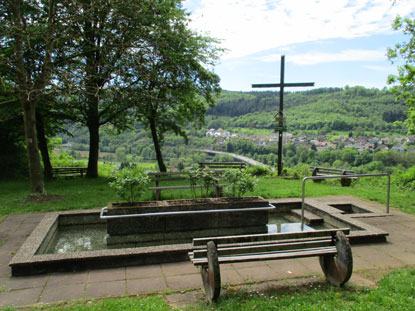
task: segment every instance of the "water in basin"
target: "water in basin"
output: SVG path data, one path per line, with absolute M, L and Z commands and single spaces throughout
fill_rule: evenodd
M 60 226 L 59 225 L 54 237 L 47 247 L 44 253 L 48 254 L 59 253 L 66 253 L 88 251 L 102 250 L 107 249 L 106 238 L 107 235 L 106 224 L 96 225 L 71 225 Z M 269 216 L 268 233 L 291 232 L 301 231 L 301 224 L 297 218 L 287 213 L 288 214 L 275 214 Z M 318 229 L 328 228 L 327 224 L 320 225 L 311 227 L 304 224 L 304 231 L 312 231 Z M 189 239 L 188 243 L 192 243 Z

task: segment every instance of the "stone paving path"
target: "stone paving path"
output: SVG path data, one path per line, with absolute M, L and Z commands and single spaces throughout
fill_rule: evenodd
M 25 277 L 10 277 L 9 262 L 25 240 L 45 214 L 25 214 L 23 215 L 10 215 L 0 223 L 0 307 L 8 305 L 30 305 L 38 303 L 47 303 L 85 298 L 131 295 L 156 292 L 170 293 L 165 298 L 171 305 L 180 306 L 203 297 L 201 290 L 202 283 L 199 271 L 189 262 L 162 264 L 148 266 L 126 267 L 69 273 L 53 273 L 44 275 Z M 379 275 L 396 268 L 415 267 L 415 217 L 392 209 L 392 216 L 360 219 L 390 233 L 386 243 L 359 245 L 353 245 L 354 267 L 351 284 L 367 286 L 375 286 L 375 281 Z M 323 277 L 317 258 L 309 258 L 221 265 L 222 285 L 235 287 L 248 285 L 253 288 L 261 288 L 301 282 L 321 282 Z

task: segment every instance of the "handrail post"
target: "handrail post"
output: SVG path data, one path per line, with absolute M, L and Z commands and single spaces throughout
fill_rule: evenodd
M 305 202 L 304 204 L 305 196 L 305 183 L 308 178 L 306 177 L 304 177 L 302 183 L 302 196 L 301 213 L 301 231 L 305 230 L 304 229 L 304 208 Z
M 389 215 L 390 210 L 389 212 L 390 208 L 390 189 L 391 177 L 389 173 L 388 177 L 387 192 L 387 212 Z

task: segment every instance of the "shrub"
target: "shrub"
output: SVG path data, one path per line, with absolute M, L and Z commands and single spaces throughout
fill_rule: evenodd
M 272 173 L 271 169 L 267 166 L 263 166 L 257 165 L 259 166 L 255 166 L 249 167 L 247 168 L 247 172 L 254 176 L 267 176 L 272 174 Z
M 207 197 L 209 193 L 210 186 L 213 186 L 215 182 L 215 178 L 213 173 L 214 172 L 206 168 L 201 169 L 199 168 L 200 169 L 195 169 L 189 172 L 189 177 L 191 186 L 191 190 L 193 198 L 197 197 L 196 196 L 195 185 L 199 185 L 203 187 L 200 187 L 200 191 L 201 197 Z
M 119 196 L 124 200 L 131 202 L 137 201 L 140 196 L 144 193 L 150 180 L 146 172 L 141 167 L 135 166 L 137 167 L 127 167 L 119 171 L 115 176 L 115 180 L 109 183 L 110 187 L 114 189 Z
M 240 198 L 244 194 L 249 191 L 253 191 L 257 183 L 257 178 L 248 173 L 246 169 L 242 170 L 238 169 L 226 169 L 222 177 L 229 183 L 225 190 L 226 195 L 232 197 L 236 198 Z
M 405 171 L 397 171 L 395 179 L 397 185 L 402 188 L 413 190 L 415 190 L 415 166 L 409 168 Z
M 311 170 L 309 165 L 305 164 L 299 164 L 291 168 L 284 168 L 283 172 L 283 176 L 287 176 L 291 177 L 295 179 L 303 179 L 304 177 L 311 176 Z

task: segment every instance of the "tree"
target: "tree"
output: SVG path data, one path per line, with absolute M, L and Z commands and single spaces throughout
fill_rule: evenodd
M 388 58 L 393 63 L 396 61 L 401 61 L 404 63 L 398 66 L 398 75 L 390 75 L 388 78 L 388 84 L 397 84 L 391 89 L 396 95 L 398 100 L 403 100 L 409 108 L 407 112 L 407 119 L 405 122 L 408 128 L 408 132 L 411 134 L 415 134 L 415 55 L 414 51 L 415 47 L 415 19 L 404 18 L 397 16 L 392 26 L 394 30 L 398 30 L 403 32 L 403 34 L 409 37 L 409 41 L 396 44 L 395 47 L 388 49 Z
M 36 113 L 39 102 L 44 94 L 49 92 L 54 75 L 59 54 L 55 51 L 58 41 L 63 39 L 67 22 L 63 12 L 66 8 L 64 1 L 52 0 L 35 1 L 9 0 L 0 2 L 0 36 L 1 40 L 0 51 L 0 63 L 3 79 L 9 82 L 18 95 L 17 100 L 23 112 L 24 134 L 27 153 L 31 193 L 35 195 L 42 195 L 46 194 L 38 147 Z
M 175 7 L 174 18 L 166 19 L 164 23 L 160 24 L 157 32 L 152 32 L 148 38 L 149 44 L 148 49 L 142 49 L 140 53 L 132 54 L 128 64 L 132 77 L 136 79 L 134 87 L 135 93 L 133 97 L 135 106 L 136 118 L 150 131 L 160 172 L 166 171 L 161 150 L 166 133 L 171 132 L 184 138 L 187 144 L 187 135 L 184 128 L 190 121 L 196 128 L 204 123 L 205 114 L 208 108 L 213 106 L 215 99 L 214 95 L 220 91 L 218 76 L 204 67 L 212 65 L 220 50 L 214 46 L 215 41 L 208 37 L 201 36 L 187 29 L 187 18 L 184 11 L 180 9 L 180 1 L 170 1 Z

